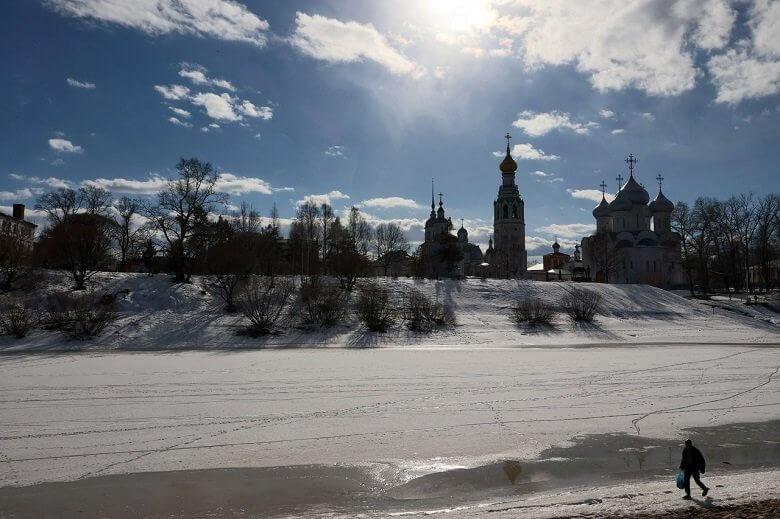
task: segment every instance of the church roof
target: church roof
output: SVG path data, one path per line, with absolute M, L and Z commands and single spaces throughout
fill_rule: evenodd
M 517 168 L 517 164 L 511 156 L 510 151 L 509 144 L 507 144 L 506 155 L 500 165 L 500 171 L 503 173 L 512 173 L 516 172 Z
M 598 206 L 592 212 L 593 216 L 597 218 L 610 215 L 610 211 L 609 204 L 606 200 L 604 196 L 602 196 L 602 199 Z
M 674 208 L 674 204 L 667 198 L 663 194 L 659 188 L 659 192 L 655 199 L 650 203 L 649 208 L 651 212 L 672 212 Z
M 608 207 L 610 211 L 631 211 L 632 204 L 624 190 L 620 190 L 613 201 L 609 203 Z
M 632 204 L 641 204 L 646 205 L 649 200 L 649 195 L 646 189 L 637 182 L 636 182 L 632 174 L 626 184 L 621 191 L 626 193 L 626 195 Z

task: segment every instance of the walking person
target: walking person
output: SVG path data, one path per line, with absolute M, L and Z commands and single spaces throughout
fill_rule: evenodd
M 685 447 L 682 453 L 682 458 L 680 466 L 680 470 L 684 470 L 684 486 L 685 494 L 682 499 L 691 499 L 690 490 L 690 479 L 693 478 L 695 482 L 702 490 L 702 497 L 708 494 L 709 488 L 700 481 L 699 475 L 705 473 L 705 460 L 701 452 L 695 447 L 690 439 L 685 439 Z

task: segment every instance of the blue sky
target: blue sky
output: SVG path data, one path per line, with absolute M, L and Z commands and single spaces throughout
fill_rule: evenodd
M 555 234 L 566 248 L 591 230 L 598 184 L 604 179 L 613 193 L 618 173 L 627 176 L 624 159 L 630 152 L 638 156 L 637 177 L 655 196 L 657 174 L 665 176 L 664 191 L 672 200 L 692 201 L 698 196 L 724 197 L 750 190 L 760 194 L 780 188 L 780 2 L 712 0 L 596 0 L 576 3 L 563 0 L 266 2 L 218 0 L 10 0 L 3 3 L 0 21 L 0 54 L 4 78 L 0 85 L 0 211 L 17 201 L 32 206 L 41 189 L 95 182 L 119 195 L 146 196 L 172 175 L 179 157 L 197 156 L 224 171 L 221 185 L 235 205 L 244 199 L 266 214 L 274 201 L 285 219 L 293 216 L 297 202 L 308 197 L 330 201 L 338 211 L 357 203 L 373 222 L 396 220 L 406 228 L 411 241 L 420 241 L 427 216 L 432 176 L 454 222 L 463 218 L 474 242 L 485 245 L 491 225 L 492 204 L 500 179 L 496 154 L 506 145 L 502 137 L 509 130 L 518 165 L 517 182 L 524 197 L 529 256 L 546 252 Z

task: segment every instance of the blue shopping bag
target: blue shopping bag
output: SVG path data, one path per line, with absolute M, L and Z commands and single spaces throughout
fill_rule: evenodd
M 685 487 L 685 478 L 684 473 L 681 469 L 677 474 L 676 481 L 676 485 L 678 489 L 684 489 Z

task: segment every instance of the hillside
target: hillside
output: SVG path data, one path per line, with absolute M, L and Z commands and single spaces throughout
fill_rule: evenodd
M 578 285 L 600 293 L 604 300 L 602 311 L 593 324 L 575 325 L 561 312 L 553 326 L 534 329 L 518 326 L 509 319 L 511 303 L 520 297 L 537 297 L 555 306 L 570 284 L 504 280 L 433 281 L 429 280 L 380 279 L 400 295 L 407 286 L 414 286 L 453 308 L 458 319 L 455 327 L 426 335 L 409 331 L 400 322 L 385 334 L 367 333 L 354 317 L 331 329 L 303 329 L 293 320 L 285 333 L 277 336 L 257 338 L 240 335 L 243 318 L 239 314 L 229 315 L 223 311 L 220 303 L 208 290 L 207 279 L 196 277 L 191 284 L 175 285 L 164 275 L 104 273 L 92 279 L 92 291 L 117 295 L 119 319 L 99 337 L 90 341 L 68 341 L 57 332 L 37 330 L 21 340 L 0 336 L 0 351 L 145 350 L 174 349 L 216 349 L 278 347 L 472 347 L 566 346 L 613 343 L 775 343 L 780 341 L 777 325 L 762 319 L 693 302 L 670 292 L 647 286 L 587 284 Z M 60 273 L 50 273 L 47 281 L 32 296 L 43 302 L 47 294 L 68 290 L 68 279 Z

